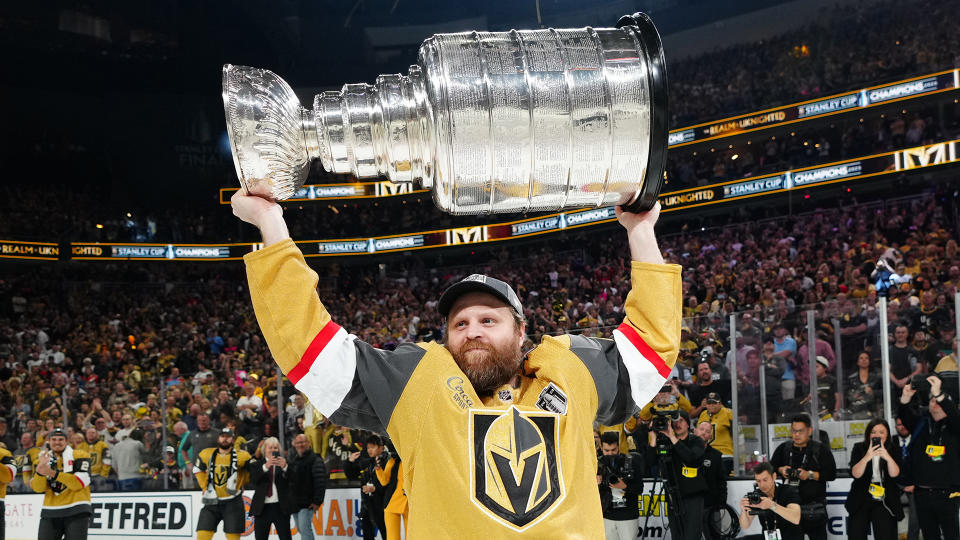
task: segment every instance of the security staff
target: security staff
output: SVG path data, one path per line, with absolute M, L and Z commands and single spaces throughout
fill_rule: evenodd
M 914 493 L 919 523 L 924 540 L 955 540 L 960 538 L 960 449 L 960 412 L 950 396 L 942 391 L 940 377 L 932 376 L 926 378 L 930 385 L 929 401 L 924 403 L 928 410 L 922 413 L 911 405 L 918 390 L 910 382 L 904 386 L 900 400 L 900 416 L 905 426 L 912 434 L 909 457 L 915 489 Z
M 701 463 L 700 472 L 707 483 L 708 488 L 704 497 L 704 510 L 706 517 L 704 528 L 704 534 L 707 539 L 719 540 L 718 531 L 714 530 L 710 516 L 726 510 L 728 472 L 722 458 L 722 454 L 708 442 Z M 701 421 L 693 433 L 704 441 L 710 441 L 714 440 L 713 424 L 709 421 Z
M 836 464 L 829 446 L 811 438 L 812 430 L 810 417 L 804 413 L 793 417 L 791 425 L 792 440 L 782 443 L 775 451 L 770 462 L 782 478 L 798 488 L 802 507 L 804 510 L 800 525 L 804 533 L 812 540 L 827 540 L 826 483 L 836 478 Z
M 670 517 L 671 538 L 678 540 L 697 540 L 701 539 L 704 505 L 704 496 L 707 490 L 707 482 L 701 472 L 702 461 L 706 446 L 703 440 L 691 433 L 689 414 L 680 408 L 677 418 L 668 424 L 666 429 L 656 433 L 652 431 L 648 433 L 648 442 L 651 450 L 668 446 L 663 462 L 665 470 L 661 471 L 665 481 L 675 483 L 679 501 L 670 501 L 677 505 L 679 511 Z M 662 440 L 658 443 L 658 437 L 665 437 L 666 441 Z

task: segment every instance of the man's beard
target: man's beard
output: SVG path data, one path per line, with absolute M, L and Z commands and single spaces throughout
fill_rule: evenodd
M 459 367 L 466 375 L 478 395 L 488 395 L 501 386 L 509 382 L 511 378 L 519 372 L 521 356 L 519 347 L 515 348 L 508 344 L 500 347 L 474 340 L 468 340 L 457 350 L 451 350 L 451 354 Z M 468 353 L 472 358 L 483 354 L 468 352 L 476 349 L 486 351 L 485 358 L 473 358 L 472 362 L 467 359 Z
M 232 448 L 233 444 L 232 440 L 231 442 L 227 443 L 223 442 L 219 442 L 218 445 L 220 449 L 225 450 Z

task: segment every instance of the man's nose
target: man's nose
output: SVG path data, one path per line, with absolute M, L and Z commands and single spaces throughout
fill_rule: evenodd
M 478 321 L 471 321 L 467 323 L 466 336 L 470 339 L 479 339 L 485 336 L 483 325 Z

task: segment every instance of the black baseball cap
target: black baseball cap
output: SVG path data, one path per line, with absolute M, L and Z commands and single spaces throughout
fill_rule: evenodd
M 50 439 L 57 436 L 66 438 L 67 437 L 66 433 L 63 429 L 58 427 L 50 431 L 47 437 L 49 439 Z
M 483 292 L 494 296 L 509 305 L 515 313 L 521 317 L 523 316 L 523 308 L 518 296 L 508 284 L 495 278 L 480 274 L 472 274 L 446 289 L 441 296 L 438 303 L 438 311 L 443 317 L 447 317 L 452 306 L 459 297 L 469 292 Z
M 233 430 L 227 427 L 221 429 L 219 435 L 226 435 L 231 437 L 235 437 L 235 434 Z
M 721 400 L 719 394 L 715 392 L 711 392 L 706 395 L 705 399 L 707 403 L 719 403 Z

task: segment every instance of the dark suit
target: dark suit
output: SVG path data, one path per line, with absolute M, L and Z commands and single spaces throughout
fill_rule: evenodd
M 875 540 L 894 540 L 897 536 L 897 523 L 903 516 L 899 487 L 895 479 L 889 476 L 886 462 L 880 459 L 880 484 L 885 491 L 881 500 L 875 500 L 869 492 L 873 472 L 872 463 L 868 462 L 861 477 L 853 479 L 845 506 L 849 514 L 848 535 L 851 540 L 866 540 L 869 528 L 872 524 Z M 851 469 L 865 456 L 868 448 L 866 441 L 855 444 L 852 450 L 849 465 Z M 900 465 L 900 450 L 888 442 L 886 450 L 898 465 Z
M 281 540 L 291 540 L 290 517 L 291 513 L 287 472 L 277 467 L 273 467 L 273 482 L 275 486 L 274 494 L 278 496 L 278 502 L 269 504 L 265 503 L 270 482 L 270 472 L 258 464 L 251 472 L 251 482 L 254 487 L 254 494 L 251 502 L 249 514 L 255 517 L 255 540 L 266 540 L 269 536 L 271 524 L 275 526 Z

